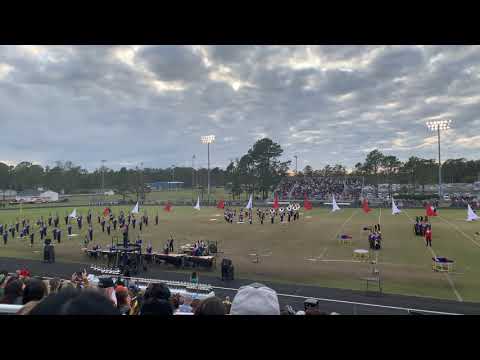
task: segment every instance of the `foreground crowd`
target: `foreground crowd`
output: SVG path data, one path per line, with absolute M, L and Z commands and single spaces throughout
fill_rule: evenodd
M 121 281 L 114 282 L 111 277 L 101 277 L 97 285 L 92 285 L 89 281 L 86 273 L 75 273 L 70 281 L 56 278 L 48 280 L 32 277 L 27 270 L 21 270 L 12 276 L 5 271 L 0 272 L 0 304 L 23 305 L 17 315 L 295 315 L 328 315 L 321 312 L 314 306 L 303 311 L 295 311 L 289 305 L 281 311 L 276 292 L 262 284 L 254 283 L 240 288 L 232 301 L 227 297 L 223 300 L 215 296 L 206 297 L 202 300 L 189 295 L 172 294 L 167 286 L 161 283 L 150 283 L 144 291 L 135 286 L 127 286 Z

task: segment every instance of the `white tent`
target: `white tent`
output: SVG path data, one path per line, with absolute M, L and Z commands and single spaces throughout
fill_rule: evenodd
M 331 212 L 333 212 L 341 210 L 337 204 L 336 200 L 335 199 L 334 195 L 333 194 L 332 203 L 332 208 Z
M 137 202 L 135 206 L 132 210 L 131 213 L 136 214 L 140 213 L 139 212 L 139 203 Z
M 249 201 L 245 208 L 248 209 L 252 209 L 253 207 L 253 196 L 251 193 L 249 200 Z
M 479 218 L 479 217 L 472 209 L 470 205 L 471 204 L 468 204 L 467 215 L 467 221 L 471 221 L 478 220 Z
M 59 195 L 57 192 L 51 191 L 46 191 L 42 193 L 41 192 L 40 197 L 43 201 L 44 200 L 51 202 L 58 201 L 59 199 Z
M 77 217 L 76 208 L 75 208 L 69 216 L 69 218 L 75 218 Z
M 393 198 L 392 196 L 392 215 L 395 215 L 401 212 L 401 210 L 397 207 Z
M 200 201 L 198 196 L 197 201 L 197 202 L 194 208 L 194 209 L 199 210 L 200 210 Z

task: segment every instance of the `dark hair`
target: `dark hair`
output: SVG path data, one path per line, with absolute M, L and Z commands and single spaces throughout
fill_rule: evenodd
M 42 299 L 47 293 L 47 289 L 43 281 L 35 278 L 30 278 L 26 283 L 26 285 L 23 292 L 23 304 L 25 304 L 31 301 L 38 301 Z
M 0 302 L 0 303 L 7 304 L 13 304 L 15 303 L 17 298 L 21 298 L 23 295 L 23 283 L 21 280 L 17 279 L 13 279 L 12 281 L 9 280 L 6 285 L 4 291 L 4 295 Z
M 172 306 L 170 302 L 165 300 L 159 300 L 150 298 L 143 303 L 141 307 L 140 315 L 162 315 L 164 316 L 173 315 L 173 310 Z
M 170 299 L 171 293 L 169 289 L 165 284 L 161 283 L 153 283 L 149 284 L 145 292 L 144 296 L 145 300 L 153 299 L 169 301 Z
M 127 304 L 127 299 L 129 295 L 129 293 L 127 289 L 123 290 L 117 291 L 115 293 L 117 301 L 118 306 L 124 305 Z
M 195 312 L 195 315 L 224 315 L 226 314 L 226 310 L 225 306 L 222 301 L 218 297 L 215 296 L 204 299 L 197 308 Z
M 29 314 L 30 315 L 60 315 L 63 304 L 64 305 L 69 301 L 79 295 L 79 290 L 71 287 L 67 287 L 55 293 L 52 293 L 35 306 Z
M 49 282 L 50 292 L 55 292 L 59 290 L 60 284 L 60 279 L 58 278 L 52 278 L 54 279 L 50 279 Z
M 173 295 L 171 299 L 172 305 L 175 310 L 179 308 L 180 304 L 180 294 L 176 293 L 178 294 Z
M 68 301 L 63 306 L 61 312 L 62 315 L 120 315 L 120 312 L 115 308 L 110 300 L 100 293 L 94 290 L 86 289 L 88 290 L 81 291 L 78 296 Z

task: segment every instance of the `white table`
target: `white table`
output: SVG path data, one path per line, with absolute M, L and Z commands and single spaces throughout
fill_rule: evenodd
M 355 249 L 353 253 L 354 260 L 355 259 L 357 259 L 363 261 L 368 260 L 369 256 L 369 251 L 364 249 Z

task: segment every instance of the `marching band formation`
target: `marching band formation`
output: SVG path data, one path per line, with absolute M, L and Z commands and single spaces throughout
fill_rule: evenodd
M 265 220 L 265 216 L 269 216 L 271 224 L 275 224 L 275 218 L 278 217 L 280 218 L 280 223 L 284 224 L 293 221 L 299 220 L 300 215 L 299 211 L 301 207 L 301 205 L 297 203 L 292 203 L 294 204 L 289 204 L 286 208 L 280 207 L 277 209 L 273 208 L 264 208 L 266 209 L 257 208 L 256 214 L 258 219 L 258 222 L 263 225 Z M 252 209 L 239 209 L 238 211 L 235 209 L 226 208 L 224 211 L 224 218 L 227 223 L 232 223 L 236 220 L 237 223 L 243 223 L 248 222 L 249 224 L 253 224 L 253 213 Z

